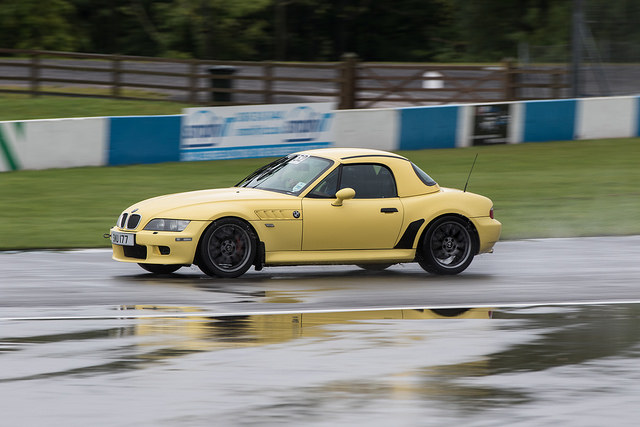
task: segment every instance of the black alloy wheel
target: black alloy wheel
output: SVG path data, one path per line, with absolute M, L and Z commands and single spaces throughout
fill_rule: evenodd
M 238 218 L 224 218 L 213 222 L 205 232 L 200 242 L 199 253 L 199 261 L 198 265 L 203 272 L 208 275 L 226 278 L 235 278 L 245 273 L 253 263 L 256 255 L 257 239 L 254 232 L 248 224 Z
M 423 238 L 419 262 L 422 268 L 428 272 L 441 275 L 453 275 L 464 271 L 470 264 L 475 254 L 474 241 L 471 234 L 470 224 L 460 217 L 448 215 L 438 219 L 429 227 Z

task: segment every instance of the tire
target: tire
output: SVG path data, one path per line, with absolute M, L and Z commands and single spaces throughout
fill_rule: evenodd
M 379 264 L 355 264 L 360 268 L 369 271 L 382 271 L 394 264 L 386 263 L 381 263 Z
M 451 308 L 449 309 L 431 309 L 432 312 L 442 317 L 456 317 L 461 315 L 465 313 L 471 309 L 467 308 Z
M 156 274 L 170 274 L 178 270 L 183 265 L 163 264 L 156 264 L 138 263 L 138 265 L 147 271 Z
M 441 275 L 453 275 L 462 272 L 470 265 L 475 253 L 475 244 L 470 224 L 465 220 L 459 217 L 449 215 L 440 218 L 431 224 L 424 235 L 421 247 L 421 253 L 418 259 L 420 266 L 429 273 Z
M 199 244 L 199 259 L 198 266 L 205 274 L 225 278 L 233 278 L 238 277 L 245 273 L 253 263 L 256 255 L 257 245 L 257 239 L 253 230 L 248 224 L 238 218 L 223 218 L 212 223 L 203 234 Z

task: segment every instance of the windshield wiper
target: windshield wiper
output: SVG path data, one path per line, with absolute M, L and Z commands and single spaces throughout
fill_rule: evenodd
M 270 170 L 268 169 L 274 168 L 284 163 L 290 159 L 287 157 L 283 157 L 273 162 L 261 167 L 252 173 L 234 186 L 237 187 L 245 187 L 251 182 L 258 176 L 263 176 L 260 174 L 264 174 Z M 269 175 L 273 173 L 273 172 L 267 174 Z
M 256 184 L 261 181 L 272 175 L 284 167 L 288 162 L 283 162 L 265 171 L 260 175 L 253 179 L 256 181 Z

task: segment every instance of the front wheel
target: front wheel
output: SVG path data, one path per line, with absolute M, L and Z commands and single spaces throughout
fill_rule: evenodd
M 138 263 L 138 265 L 147 271 L 156 274 L 170 274 L 178 270 L 183 265 L 163 264 L 158 264 Z
M 461 218 L 453 216 L 445 216 L 435 221 L 427 230 L 422 241 L 421 254 L 419 258 L 419 262 L 422 268 L 428 272 L 441 275 L 452 275 L 457 274 L 465 270 L 470 264 L 473 259 L 475 253 L 473 240 L 468 222 Z
M 205 232 L 200 242 L 199 249 L 199 267 L 206 274 L 226 278 L 233 278 L 244 274 L 251 266 L 255 258 L 257 246 L 257 238 L 249 225 L 240 219 L 232 218 L 224 218 L 214 222 Z

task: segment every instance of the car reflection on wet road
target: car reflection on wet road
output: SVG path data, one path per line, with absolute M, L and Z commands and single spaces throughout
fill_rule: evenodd
M 430 276 L 407 264 L 377 274 L 348 266 L 271 269 L 247 274 L 240 280 L 215 280 L 187 268 L 163 278 L 139 273 L 138 267 L 112 263 L 107 251 L 37 252 L 0 253 L 0 404 L 2 425 L 37 426 L 167 426 L 312 424 L 433 425 L 460 423 L 467 425 L 599 425 L 604 424 L 635 425 L 640 416 L 640 296 L 639 277 L 640 235 L 618 238 L 558 239 L 499 243 L 495 255 L 479 257 L 465 274 L 451 278 Z
M 474 309 L 452 316 L 442 316 L 427 310 L 400 310 L 205 318 L 194 307 L 122 307 L 120 319 L 13 321 L 3 324 L 0 351 L 0 389 L 4 421 L 12 425 L 264 425 L 288 423 L 345 424 L 364 422 L 376 425 L 413 425 L 420 419 L 430 426 L 459 421 L 469 425 L 543 425 L 553 422 L 565 425 L 595 425 L 610 419 L 632 422 L 640 415 L 640 393 L 637 386 L 640 375 L 640 329 L 637 323 L 640 306 L 632 304 L 501 309 Z M 130 310 L 138 313 L 148 311 L 159 317 L 125 317 Z

